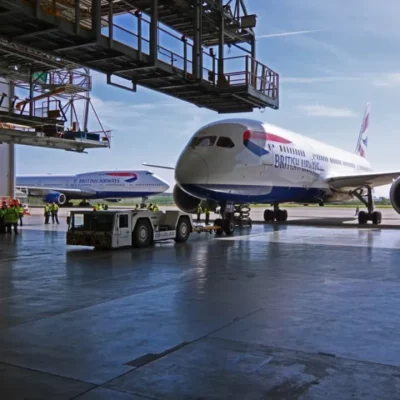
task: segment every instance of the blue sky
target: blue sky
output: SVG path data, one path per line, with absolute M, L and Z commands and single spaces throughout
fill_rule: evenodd
M 400 87 L 400 32 L 397 27 L 400 4 L 394 1 L 377 2 L 372 0 L 301 0 L 284 0 L 276 3 L 263 0 L 246 1 L 249 12 L 257 14 L 257 58 L 281 75 L 280 110 L 256 111 L 236 116 L 259 119 L 284 127 L 350 151 L 354 150 L 366 102 L 372 102 L 370 125 L 368 157 L 376 170 L 399 170 L 398 149 L 400 145 L 400 115 L 399 111 Z M 174 166 L 177 158 L 193 132 L 206 123 L 227 117 L 139 87 L 136 94 L 106 85 L 106 77 L 93 72 L 94 88 L 92 92 L 93 103 L 104 125 L 113 130 L 111 150 L 92 150 L 87 154 L 76 154 L 62 151 L 22 146 L 17 147 L 17 174 L 74 173 L 104 169 L 129 169 L 142 168 L 142 162 L 156 163 Z M 161 170 L 153 170 L 158 174 L 173 184 L 173 173 Z M 388 188 L 377 189 L 377 195 L 388 194 Z M 93 117 L 91 129 L 99 129 Z

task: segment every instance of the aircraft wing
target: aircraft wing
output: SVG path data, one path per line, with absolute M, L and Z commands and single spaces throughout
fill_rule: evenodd
M 388 171 L 390 172 L 374 173 L 365 173 L 350 175 L 336 176 L 325 179 L 325 182 L 329 184 L 332 188 L 336 189 L 351 188 L 359 188 L 368 185 L 372 187 L 384 185 L 393 183 L 391 182 L 400 176 L 400 171 Z
M 78 195 L 83 197 L 86 196 L 94 195 L 95 193 L 96 192 L 86 191 L 82 191 L 81 189 L 61 188 L 38 187 L 36 187 L 16 186 L 16 189 L 23 191 L 27 190 L 30 195 L 35 196 L 43 196 L 51 192 L 56 192 L 64 194 L 68 196 Z
M 158 165 L 145 163 L 142 163 L 142 165 L 150 167 L 158 168 L 162 169 L 175 170 L 175 168 L 174 167 Z

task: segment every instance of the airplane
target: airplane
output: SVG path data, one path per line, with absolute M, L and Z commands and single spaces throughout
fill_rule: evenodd
M 287 221 L 288 212 L 279 208 L 279 203 L 324 204 L 351 200 L 357 198 L 367 207 L 367 211 L 359 211 L 358 216 L 358 224 L 365 224 L 369 221 L 376 225 L 382 222 L 382 213 L 375 211 L 372 192 L 374 187 L 392 183 L 390 194 L 391 203 L 396 212 L 400 213 L 400 171 L 373 172 L 371 165 L 366 159 L 368 144 L 368 132 L 371 106 L 369 102 L 366 108 L 354 153 L 349 152 L 282 128 L 266 123 L 249 119 L 231 119 L 214 122 L 199 129 L 192 137 L 180 155 L 175 168 L 164 167 L 175 170 L 176 184 L 173 191 L 175 203 L 182 211 L 193 212 L 201 202 L 205 202 L 213 209 L 220 205 L 221 218 L 214 222 L 228 234 L 233 233 L 236 224 L 248 215 L 250 204 L 269 204 L 274 208 L 265 210 L 264 217 L 265 222 Z M 144 165 L 162 168 L 160 165 Z
M 104 199 L 111 202 L 117 202 L 124 198 L 142 198 L 144 202 L 149 196 L 160 194 L 169 189 L 169 184 L 159 177 L 147 170 L 143 170 L 125 171 L 107 171 L 91 172 L 73 175 L 52 175 L 30 176 L 16 176 L 16 189 L 23 192 L 32 197 L 39 197 L 48 204 L 54 202 L 61 206 L 70 205 L 71 200 L 79 199 L 82 200 L 80 206 L 87 205 L 87 201 L 93 199 Z

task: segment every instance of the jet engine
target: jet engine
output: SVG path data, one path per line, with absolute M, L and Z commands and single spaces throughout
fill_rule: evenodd
M 392 184 L 390 191 L 390 200 L 392 205 L 396 212 L 400 214 L 400 178 L 397 178 Z
M 175 202 L 175 203 L 180 210 L 187 213 L 196 213 L 197 206 L 201 203 L 201 199 L 199 199 L 188 194 L 182 190 L 179 186 L 175 185 L 174 189 L 173 190 L 173 198 Z
M 64 194 L 57 192 L 51 192 L 47 194 L 46 195 L 43 200 L 47 203 L 53 203 L 53 202 L 59 205 L 64 205 L 67 201 L 66 197 Z

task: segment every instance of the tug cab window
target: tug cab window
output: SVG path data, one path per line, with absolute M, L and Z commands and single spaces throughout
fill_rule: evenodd
M 235 146 L 232 140 L 228 137 L 219 137 L 217 142 L 217 146 L 220 147 L 229 148 L 233 148 Z

